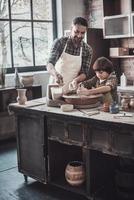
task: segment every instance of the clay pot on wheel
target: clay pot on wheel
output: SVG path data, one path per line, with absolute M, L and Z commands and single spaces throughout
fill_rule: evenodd
M 70 185 L 75 186 L 80 186 L 85 180 L 85 173 L 84 164 L 81 162 L 77 161 L 73 161 L 69 163 L 68 163 L 65 170 L 65 176 L 66 180 Z

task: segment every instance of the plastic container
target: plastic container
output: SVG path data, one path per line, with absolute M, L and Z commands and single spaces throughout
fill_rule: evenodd
M 121 87 L 126 87 L 127 85 L 127 79 L 124 73 L 121 75 L 120 82 Z
M 68 112 L 73 110 L 74 108 L 75 107 L 71 104 L 64 104 L 62 105 L 61 106 L 61 110 L 64 112 Z

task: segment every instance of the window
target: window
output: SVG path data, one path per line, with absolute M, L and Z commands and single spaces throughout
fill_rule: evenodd
M 0 67 L 4 66 L 4 67 L 8 68 L 8 72 L 13 71 L 14 67 L 19 67 L 19 71 L 27 71 L 34 70 L 43 69 L 46 64 L 47 59 L 53 40 L 56 36 L 56 17 L 55 15 L 56 11 L 55 0 L 0 0 Z

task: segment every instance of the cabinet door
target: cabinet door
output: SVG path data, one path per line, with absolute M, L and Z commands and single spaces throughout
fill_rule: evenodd
M 93 51 L 93 55 L 91 63 L 91 66 L 89 71 L 89 75 L 90 79 L 93 75 L 95 75 L 94 71 L 92 67 L 95 61 L 98 57 L 104 56 L 108 58 L 109 58 L 109 52 L 110 40 L 107 40 L 103 39 L 103 30 L 101 29 L 89 28 L 87 32 L 87 43 L 92 47 Z
M 57 118 L 50 117 L 52 118 L 47 118 L 48 134 L 49 139 L 56 140 L 54 141 L 59 141 L 65 143 L 74 144 L 80 146 L 84 145 L 86 134 L 84 127 L 84 123 L 81 123 L 81 122 L 59 117 L 60 118 L 56 117 Z
M 131 128 L 129 127 L 124 128 L 122 127 L 123 128 L 117 127 L 119 128 L 114 128 L 114 131 L 112 133 L 112 151 L 118 155 L 124 157 L 132 157 L 130 158 L 134 157 L 134 143 L 133 130 L 131 126 Z
M 18 163 L 19 171 L 23 173 L 23 174 L 31 177 L 43 182 L 46 182 L 46 178 L 47 164 L 46 160 L 47 156 L 46 147 L 46 132 L 44 128 L 45 126 L 45 120 L 43 116 L 42 115 L 38 115 L 21 113 L 17 115 L 17 137 Z

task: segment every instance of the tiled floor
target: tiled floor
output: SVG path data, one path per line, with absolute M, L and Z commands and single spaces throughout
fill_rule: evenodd
M 17 159 L 16 144 L 15 140 L 10 140 L 12 141 L 0 142 L 0 200 L 86 200 L 84 199 L 86 198 L 77 196 L 69 192 L 69 193 L 62 190 L 62 191 L 58 189 L 51 186 L 45 185 L 34 180 L 28 177 L 28 181 L 27 185 L 24 181 L 24 178 L 22 174 L 18 172 L 17 165 Z

